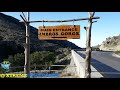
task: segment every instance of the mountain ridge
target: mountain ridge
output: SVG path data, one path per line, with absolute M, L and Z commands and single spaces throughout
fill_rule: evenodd
M 2 13 L 0 13 L 0 49 L 1 47 L 0 53 L 0 57 L 4 56 L 4 54 L 6 58 L 7 55 L 5 55 L 7 52 L 8 56 L 10 54 L 14 54 L 18 52 L 18 53 L 22 53 L 24 52 L 25 40 L 25 27 L 24 23 L 19 22 L 19 20 L 14 17 L 6 15 Z M 30 48 L 31 52 L 38 51 L 51 50 L 55 50 L 59 48 L 67 48 L 76 49 L 81 48 L 77 46 L 71 42 L 70 42 L 66 40 L 38 40 L 38 31 L 35 27 L 31 26 L 30 27 L 30 46 L 31 46 Z

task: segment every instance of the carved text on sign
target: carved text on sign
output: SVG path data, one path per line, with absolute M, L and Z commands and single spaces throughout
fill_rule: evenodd
M 80 38 L 80 25 L 74 25 L 76 26 L 70 25 L 62 25 L 60 26 L 46 26 L 44 27 L 40 26 L 38 32 L 38 38 L 41 40 L 63 40 L 72 39 L 76 39 Z

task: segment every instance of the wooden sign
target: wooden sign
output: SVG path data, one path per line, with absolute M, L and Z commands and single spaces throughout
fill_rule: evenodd
M 38 38 L 41 40 L 60 40 L 75 39 L 79 39 L 80 37 L 80 25 L 61 25 L 59 26 L 44 26 L 46 27 L 41 26 L 39 27 L 38 32 Z

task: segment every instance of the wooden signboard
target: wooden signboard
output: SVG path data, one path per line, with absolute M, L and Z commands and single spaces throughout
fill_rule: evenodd
M 39 27 L 38 32 L 38 38 L 41 40 L 60 40 L 75 39 L 79 39 L 80 37 L 80 25 L 61 25 L 59 26 L 44 26 L 46 27 L 41 26 Z

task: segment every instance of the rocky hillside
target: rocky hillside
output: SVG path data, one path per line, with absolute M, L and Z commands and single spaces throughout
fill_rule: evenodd
M 109 50 L 116 51 L 120 51 L 120 35 L 116 36 L 106 38 L 105 42 L 104 40 L 103 42 L 99 48 L 101 49 L 99 50 Z
M 25 28 L 24 23 L 20 23 L 19 20 L 13 17 L 6 15 L 2 13 L 0 13 L 0 58 L 2 58 L 7 57 L 7 56 L 12 54 L 24 52 L 25 38 Z M 79 48 L 79 47 L 72 43 L 68 41 L 62 41 L 58 40 L 60 41 L 54 40 L 38 40 L 38 33 L 37 29 L 31 26 L 30 29 L 30 41 L 31 46 L 30 48 L 31 52 L 37 51 L 50 50 L 55 50 L 61 48 L 68 48 L 75 49 Z

